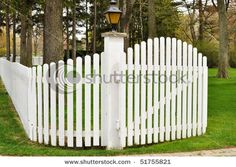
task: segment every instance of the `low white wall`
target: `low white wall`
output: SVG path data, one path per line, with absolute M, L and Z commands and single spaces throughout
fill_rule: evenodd
M 43 57 L 33 57 L 32 60 L 32 65 L 36 66 L 39 65 L 43 65 Z M 16 58 L 16 62 L 20 63 L 20 56 L 17 56 Z M 12 62 L 13 58 L 11 55 L 10 61 Z M 6 59 L 6 57 L 3 57 L 3 59 Z
M 30 132 L 28 115 L 29 113 L 28 99 L 29 97 L 28 92 L 29 94 L 29 89 L 31 85 L 31 68 L 26 67 L 18 63 L 9 62 L 3 58 L 0 58 L 0 75 L 3 82 L 7 91 L 8 92 L 17 111 L 23 124 L 23 126 L 28 136 Z

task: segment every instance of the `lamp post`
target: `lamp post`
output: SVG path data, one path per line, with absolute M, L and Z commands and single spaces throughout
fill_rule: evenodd
M 125 134 L 124 129 L 125 129 L 124 125 L 119 121 L 122 119 L 121 115 L 125 112 L 120 106 L 120 102 L 121 102 L 120 98 L 121 86 L 122 83 L 118 83 L 113 80 L 108 83 L 102 82 L 102 103 L 101 105 L 103 113 L 102 124 L 102 145 L 107 147 L 107 149 L 121 149 L 126 145 L 124 144 L 125 136 L 122 134 Z M 104 78 L 109 78 L 120 70 L 121 65 L 125 64 L 124 47 L 124 39 L 128 34 L 116 32 L 117 26 L 120 20 L 122 13 L 119 9 L 116 4 L 116 0 L 111 0 L 109 9 L 105 13 L 106 18 L 108 23 L 112 26 L 112 32 L 107 32 L 102 34 L 102 37 L 104 37 L 104 53 L 102 57 L 101 56 L 102 62 L 102 66 L 101 73 Z
M 119 24 L 122 13 L 122 12 L 117 6 L 117 1 L 115 0 L 111 0 L 110 2 L 110 6 L 108 10 L 104 13 L 107 21 L 110 25 L 111 23 L 112 29 L 112 31 L 117 31 L 117 25 Z

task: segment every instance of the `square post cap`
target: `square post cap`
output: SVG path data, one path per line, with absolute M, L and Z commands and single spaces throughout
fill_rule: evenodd
M 125 33 L 111 32 L 105 32 L 104 34 L 103 32 L 101 36 L 104 37 L 117 37 L 126 38 L 127 36 L 127 34 Z

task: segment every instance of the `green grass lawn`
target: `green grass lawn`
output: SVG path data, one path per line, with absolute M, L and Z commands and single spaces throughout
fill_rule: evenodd
M 236 69 L 231 69 L 230 74 L 231 78 L 228 80 L 219 79 L 215 78 L 216 69 L 209 69 L 209 111 L 208 127 L 207 132 L 204 136 L 181 140 L 140 147 L 127 148 L 121 151 L 117 150 L 109 151 L 102 149 L 86 149 L 86 150 L 51 147 L 37 144 L 28 140 L 15 110 L 7 93 L 4 88 L 2 83 L 0 83 L 0 155 L 12 155 L 25 156 L 29 155 L 40 156 L 97 156 L 120 155 L 147 154 L 177 152 L 191 151 L 232 147 L 236 147 Z

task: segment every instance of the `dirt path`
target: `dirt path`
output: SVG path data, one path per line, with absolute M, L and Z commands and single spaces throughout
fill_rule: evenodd
M 153 154 L 149 156 L 236 156 L 236 148 L 228 148 L 226 149 L 210 150 L 198 151 L 192 152 L 176 153 L 159 154 Z

